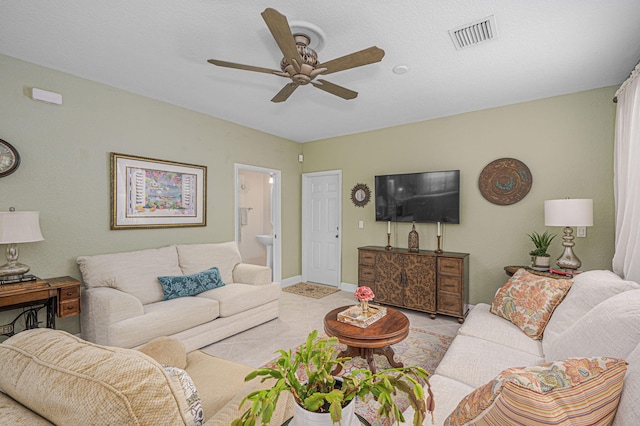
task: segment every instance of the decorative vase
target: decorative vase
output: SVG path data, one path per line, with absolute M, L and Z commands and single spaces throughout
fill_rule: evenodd
M 327 426 L 340 425 L 345 426 L 358 425 L 359 423 L 355 414 L 355 399 L 352 399 L 347 406 L 342 408 L 342 420 L 337 423 L 332 423 L 330 413 L 320 413 L 308 411 L 297 404 L 294 404 L 294 415 L 292 424 L 295 426 Z
M 363 313 L 367 313 L 369 310 L 368 302 L 367 300 L 363 300 L 359 302 L 361 303 L 360 304 L 361 310 Z
M 408 244 L 409 252 L 419 252 L 419 237 L 418 233 L 415 228 L 415 222 L 413 222 L 412 229 L 409 233 L 408 238 Z

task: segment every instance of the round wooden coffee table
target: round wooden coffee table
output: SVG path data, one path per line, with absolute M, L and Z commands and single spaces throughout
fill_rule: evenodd
M 337 321 L 337 314 L 350 306 L 342 306 L 331 311 L 324 317 L 324 329 L 327 335 L 336 337 L 340 342 L 347 345 L 347 349 L 337 356 L 342 357 L 360 356 L 367 361 L 370 371 L 375 374 L 376 367 L 373 355 L 378 354 L 385 356 L 392 367 L 403 367 L 403 364 L 394 360 L 394 350 L 389 346 L 405 339 L 409 333 L 409 320 L 404 314 L 390 307 L 386 307 L 387 311 L 385 316 L 367 327 L 363 328 Z M 342 369 L 339 365 L 332 373 L 336 374 Z

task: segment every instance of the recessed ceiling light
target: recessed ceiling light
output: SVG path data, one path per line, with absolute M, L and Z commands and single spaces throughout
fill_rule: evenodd
M 408 66 L 404 65 L 398 65 L 393 68 L 393 72 L 396 74 L 404 74 L 408 72 L 409 70 Z

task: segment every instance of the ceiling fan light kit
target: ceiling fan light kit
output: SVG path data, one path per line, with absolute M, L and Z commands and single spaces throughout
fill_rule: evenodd
M 366 65 L 381 61 L 384 56 L 384 51 L 375 46 L 322 63 L 319 62 L 316 51 L 310 47 L 311 40 L 308 34 L 299 32 L 293 33 L 286 17 L 274 9 L 268 8 L 261 13 L 265 22 L 283 55 L 280 65 L 281 71 L 271 69 L 211 59 L 207 61 L 212 64 L 218 66 L 272 74 L 291 79 L 291 83 L 286 84 L 270 101 L 275 102 L 285 102 L 289 97 L 299 86 L 311 84 L 317 88 L 346 100 L 356 98 L 359 93 L 322 79 L 314 81 L 316 77 Z M 309 26 L 310 24 L 305 23 L 312 31 L 324 35 L 320 30 Z M 324 45 L 324 39 L 320 41 L 319 46 Z

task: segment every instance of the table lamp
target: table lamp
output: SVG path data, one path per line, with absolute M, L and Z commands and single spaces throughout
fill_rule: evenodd
M 581 262 L 572 249 L 575 244 L 574 239 L 572 226 L 593 226 L 593 199 L 567 199 L 547 200 L 544 203 L 545 217 L 545 226 L 564 226 L 563 234 L 564 232 L 563 241 L 564 251 L 561 256 L 557 259 L 557 266 L 563 269 L 576 270 L 580 268 Z
M 21 280 L 30 268 L 24 264 L 18 263 L 18 251 L 17 244 L 22 243 L 35 242 L 44 240 L 39 227 L 39 212 L 25 211 L 16 211 L 13 207 L 7 212 L 0 212 L 0 244 L 7 244 L 6 253 L 7 263 L 0 267 L 0 280 Z

